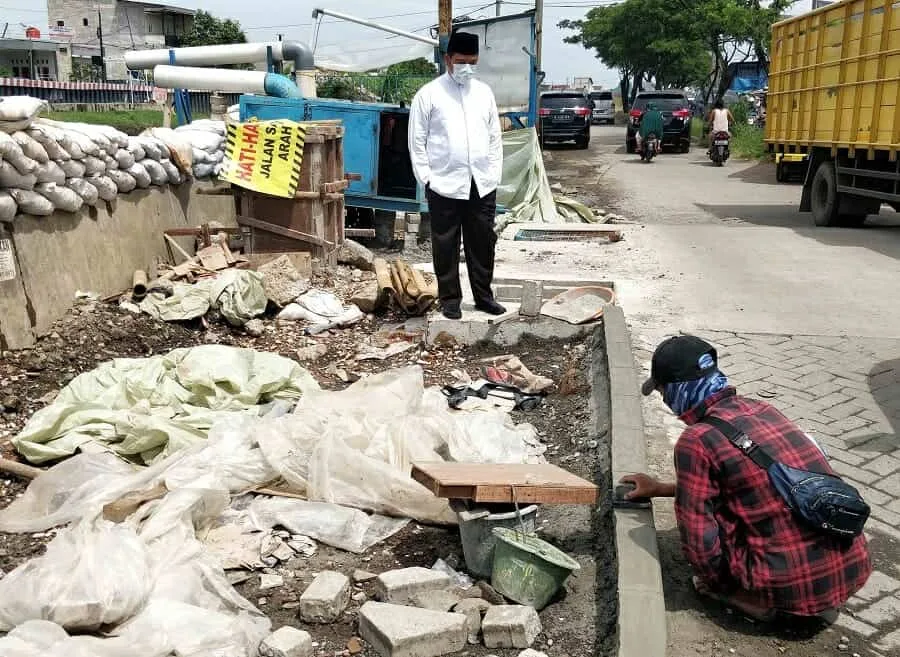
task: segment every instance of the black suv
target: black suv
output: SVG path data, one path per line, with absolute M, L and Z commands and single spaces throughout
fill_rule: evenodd
M 548 92 L 541 95 L 539 110 L 538 135 L 541 143 L 571 141 L 575 141 L 580 148 L 585 149 L 589 147 L 593 105 L 586 95 L 578 92 Z
M 670 145 L 676 147 L 683 153 L 689 153 L 691 144 L 691 131 L 692 113 L 690 103 L 685 93 L 681 91 L 653 91 L 641 92 L 636 98 L 629 116 L 626 135 L 626 151 L 633 154 L 636 150 L 636 134 L 640 126 L 641 118 L 649 103 L 653 103 L 658 111 L 662 112 L 664 124 L 663 146 Z

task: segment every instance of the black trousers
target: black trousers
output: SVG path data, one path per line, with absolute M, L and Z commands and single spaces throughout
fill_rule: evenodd
M 481 199 L 473 179 L 468 200 L 451 199 L 443 197 L 427 188 L 427 196 L 431 218 L 433 262 L 438 285 L 440 301 L 444 304 L 457 304 L 463 299 L 459 275 L 460 240 L 462 236 L 469 279 L 475 301 L 480 304 L 494 299 L 491 287 L 494 272 L 496 235 L 494 231 L 494 223 L 496 212 L 496 190 Z

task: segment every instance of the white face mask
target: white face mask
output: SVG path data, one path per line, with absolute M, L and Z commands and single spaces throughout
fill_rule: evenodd
M 475 76 L 477 66 L 472 64 L 455 64 L 451 73 L 450 74 L 451 78 L 459 84 L 464 85 L 468 84 Z

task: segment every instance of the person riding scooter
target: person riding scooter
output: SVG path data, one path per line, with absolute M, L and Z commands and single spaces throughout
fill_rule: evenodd
M 720 132 L 728 133 L 730 137 L 731 127 L 735 122 L 732 112 L 724 107 L 724 103 L 721 99 L 716 102 L 713 110 L 709 113 L 708 117 L 710 141 Z
M 638 152 L 642 152 L 642 144 L 651 134 L 655 135 L 660 144 L 663 136 L 664 123 L 662 113 L 656 107 L 654 103 L 648 103 L 647 108 L 642 117 L 638 132 L 636 136 L 637 148 Z

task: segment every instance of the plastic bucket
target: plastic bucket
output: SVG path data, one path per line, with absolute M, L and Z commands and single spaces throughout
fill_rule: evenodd
M 511 512 L 493 513 L 485 517 L 466 521 L 460 519 L 459 528 L 464 557 L 468 571 L 473 575 L 488 580 L 492 574 L 494 548 L 496 540 L 493 534 L 494 529 L 500 527 L 518 528 L 520 525 L 517 512 L 513 508 Z M 536 529 L 537 504 L 521 508 L 522 522 L 527 532 L 533 533 Z
M 580 565 L 573 559 L 552 545 L 532 535 L 505 528 L 497 528 L 492 531 L 496 539 L 491 585 L 504 596 L 520 604 L 533 607 L 539 611 L 548 605 L 556 593 L 573 571 L 580 569 Z

